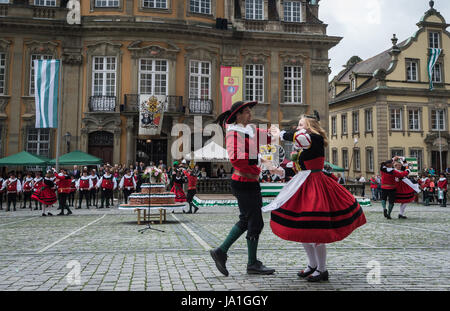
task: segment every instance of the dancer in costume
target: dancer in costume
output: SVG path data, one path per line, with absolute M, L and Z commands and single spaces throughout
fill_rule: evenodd
M 92 206 L 98 207 L 97 200 L 98 202 L 97 196 L 98 198 L 97 192 L 98 194 L 98 189 L 94 186 L 96 186 L 98 181 L 98 177 L 95 170 L 91 170 L 91 175 L 89 176 L 93 184 L 93 186 L 90 191 L 90 202 Z
M 31 197 L 33 188 L 32 186 L 32 182 L 33 180 L 31 172 L 27 172 L 26 177 L 24 177 L 22 184 L 22 188 L 24 196 L 23 204 L 22 208 L 26 208 L 27 202 L 28 200 L 30 210 L 32 210 L 32 202 Z
M 44 180 L 41 175 L 42 175 L 41 171 L 37 171 L 36 173 L 36 177 L 34 178 L 32 182 L 33 194 L 44 185 Z M 35 201 L 35 209 L 33 210 L 38 210 L 38 209 L 42 210 L 42 204 L 40 201 L 36 200 Z M 33 197 L 32 195 L 32 198 L 34 201 Z M 38 206 L 39 204 L 39 208 Z
M 114 207 L 113 192 L 117 187 L 117 183 L 116 180 L 110 172 L 110 168 L 106 168 L 105 170 L 105 174 L 99 179 L 96 186 L 98 188 L 96 189 L 101 188 L 101 206 L 98 208 L 104 208 L 105 201 L 106 199 L 106 208 L 110 208 L 110 205 Z
M 393 167 L 393 163 L 400 158 L 396 156 L 391 160 L 386 161 L 381 163 L 380 171 L 381 175 L 381 183 L 382 195 L 381 202 L 383 210 L 383 214 L 386 219 L 391 219 L 391 214 L 396 198 L 396 194 L 397 184 L 396 179 L 402 179 L 409 174 L 409 170 L 401 172 L 397 170 Z M 386 210 L 386 203 L 387 199 L 389 204 Z
M 300 119 L 296 130 L 283 131 L 273 128 L 271 132 L 274 137 L 279 136 L 282 140 L 294 142 L 294 148 L 302 150 L 297 159 L 297 163 L 301 170 L 292 180 L 285 185 L 279 194 L 271 203 L 264 207 L 262 211 L 272 211 L 270 224 L 274 234 L 285 240 L 301 242 L 306 252 L 308 259 L 308 267 L 301 271 L 297 275 L 304 278 L 311 282 L 317 282 L 323 280 L 328 280 L 329 276 L 326 266 L 326 244 L 342 240 L 359 227 L 366 223 L 365 215 L 354 196 L 334 179 L 323 173 L 325 149 L 328 143 L 326 132 L 320 125 L 320 119 L 316 110 L 314 116 L 304 116 Z
M 418 180 L 421 190 L 422 188 L 423 194 L 423 201 L 425 206 L 429 206 L 430 197 L 429 192 L 430 185 L 431 181 L 425 174 L 423 174 L 421 179 Z
M 197 171 L 193 171 L 193 170 L 189 168 L 183 171 L 188 180 L 188 186 L 187 201 L 189 205 L 189 210 L 187 213 L 191 214 L 192 212 L 192 206 L 194 206 L 194 213 L 196 213 L 197 212 L 199 208 L 192 203 L 194 197 L 196 193 L 196 190 L 199 172 Z M 184 209 L 183 208 L 183 213 L 185 213 Z
M 86 204 L 88 210 L 91 204 L 90 199 L 90 193 L 92 189 L 94 186 L 93 182 L 91 178 L 88 174 L 87 170 L 83 170 L 82 175 L 77 181 L 76 183 L 76 187 L 79 192 L 79 203 L 77 209 L 81 209 L 81 208 L 83 197 L 85 198 Z
M 228 125 L 226 129 L 226 146 L 229 157 L 234 170 L 231 182 L 232 193 L 237 199 L 240 213 L 238 222 L 234 225 L 223 243 L 217 248 L 211 250 L 210 253 L 219 271 L 226 276 L 229 274 L 226 265 L 228 251 L 231 246 L 243 233 L 247 231 L 246 240 L 247 238 L 248 255 L 247 274 L 273 274 L 275 270 L 265 267 L 262 262 L 257 259 L 257 249 L 259 237 L 264 225 L 261 209 L 262 205 L 262 199 L 261 190 L 258 178 L 261 170 L 258 166 L 258 160 L 257 156 L 260 145 L 264 145 L 270 142 L 270 138 L 269 133 L 250 124 L 252 117 L 251 108 L 257 104 L 257 102 L 244 102 L 240 101 L 233 104 L 230 110 L 226 111 L 220 115 L 215 121 L 224 128 Z
M 438 190 L 439 191 L 438 198 L 441 202 L 441 207 L 446 207 L 447 197 L 447 184 L 448 184 L 446 176 L 445 178 L 445 173 L 441 172 L 440 175 L 440 177 L 437 184 Z
M 10 211 L 10 206 L 12 202 L 13 204 L 13 208 L 15 212 L 16 210 L 17 195 L 22 191 L 22 186 L 20 181 L 16 176 L 14 171 L 13 171 L 9 173 L 9 179 L 8 179 L 3 182 L 2 189 L 6 189 L 8 203 L 7 204 L 7 211 Z
M 43 204 L 42 211 L 42 216 L 54 216 L 49 211 L 46 215 L 46 209 L 55 203 L 56 203 L 57 199 L 55 192 L 55 185 L 53 181 L 52 174 L 51 172 L 48 172 L 42 182 L 40 187 L 34 189 L 36 189 L 32 195 L 32 199 Z
M 420 189 L 418 184 L 413 184 L 411 180 L 406 177 L 401 178 L 395 178 L 396 188 L 395 203 L 400 203 L 400 212 L 398 216 L 399 219 L 408 219 L 405 215 L 405 211 L 407 204 L 414 201 L 415 197 L 415 192 L 420 193 Z M 394 166 L 395 170 L 401 173 L 407 171 L 405 164 L 401 158 L 399 161 L 395 162 Z
M 125 204 L 127 204 L 129 195 L 135 191 L 136 189 L 136 181 L 132 173 L 129 169 L 126 169 L 125 172 L 126 173 L 121 179 L 119 183 L 119 189 L 123 190 Z
M 3 202 L 4 192 L 5 192 L 3 186 L 4 181 L 5 181 L 0 175 L 0 210 L 3 210 L 2 206 Z
M 175 202 L 186 202 L 187 200 L 186 196 L 183 190 L 183 183 L 185 183 L 185 180 L 182 168 L 177 168 L 175 174 L 173 174 L 173 188 L 169 191 L 175 193 Z
M 54 169 L 54 177 L 57 179 L 53 182 L 57 181 L 58 185 L 59 205 L 60 213 L 57 215 L 60 216 L 64 215 L 64 209 L 67 209 L 67 215 L 73 214 L 69 207 L 67 200 L 72 188 L 72 181 L 71 177 L 67 174 L 67 170 L 65 169 L 61 169 L 59 175 Z

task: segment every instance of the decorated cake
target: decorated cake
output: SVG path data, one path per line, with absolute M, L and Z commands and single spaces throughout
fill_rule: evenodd
M 165 184 L 141 184 L 141 193 L 133 193 L 128 197 L 129 201 L 129 205 L 146 206 L 169 206 L 175 204 L 175 193 L 165 191 Z

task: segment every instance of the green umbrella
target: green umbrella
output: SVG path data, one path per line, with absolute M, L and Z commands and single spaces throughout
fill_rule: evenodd
M 26 151 L 23 151 L 16 154 L 11 155 L 0 159 L 0 166 L 47 166 L 50 161 L 51 160 L 43 156 L 37 155 L 32 154 Z
M 103 160 L 99 158 L 79 150 L 77 150 L 63 155 L 59 157 L 59 165 L 63 166 L 66 165 L 93 165 L 102 164 Z M 50 161 L 51 166 L 56 164 L 56 159 L 54 159 Z

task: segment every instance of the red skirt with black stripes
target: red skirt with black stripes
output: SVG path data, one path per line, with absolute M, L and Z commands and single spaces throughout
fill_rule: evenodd
M 182 185 L 177 183 L 175 183 L 170 191 L 171 193 L 172 191 L 175 195 L 175 202 L 186 202 L 187 200 L 186 196 L 182 188 Z
M 40 202 L 46 205 L 51 205 L 55 203 L 56 203 L 57 199 L 56 195 L 55 190 L 52 189 L 48 187 L 40 187 L 33 193 L 31 198 Z
M 412 188 L 402 181 L 398 181 L 400 182 L 397 182 L 396 195 L 395 203 L 409 203 L 414 201 L 415 197 L 415 192 Z
M 360 206 L 353 195 L 340 184 L 320 171 L 313 171 L 300 186 L 293 196 L 277 209 L 272 211 L 270 224 L 274 234 L 285 240 L 307 243 L 330 243 L 342 240 L 352 233 L 355 229 L 365 224 L 366 220 L 365 216 Z

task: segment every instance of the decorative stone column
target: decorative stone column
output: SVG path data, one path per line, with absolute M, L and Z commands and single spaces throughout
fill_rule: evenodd
M 127 118 L 126 131 L 126 163 L 128 167 L 130 164 L 134 164 L 135 154 L 133 135 L 135 126 L 134 125 L 134 118 L 135 117 L 131 116 Z

